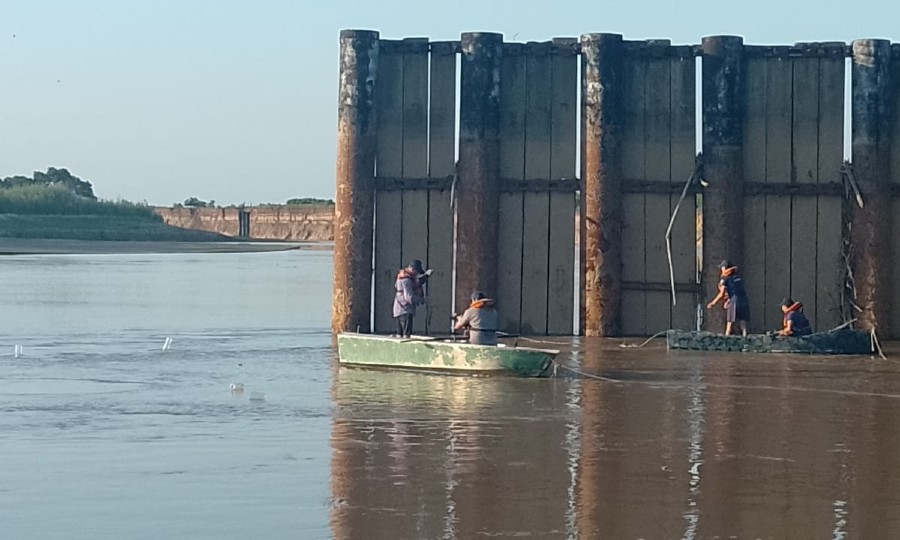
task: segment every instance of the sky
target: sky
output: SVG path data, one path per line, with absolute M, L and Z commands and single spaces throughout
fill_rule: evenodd
M 668 38 L 677 44 L 698 43 L 703 35 L 731 34 L 743 36 L 746 44 L 790 44 L 800 41 L 849 41 L 856 38 L 900 39 L 900 1 L 871 0 L 856 7 L 835 0 L 666 2 L 661 0 L 613 2 L 602 0 L 560 2 L 467 0 L 446 1 L 352 0 L 312 1 L 93 0 L 0 0 L 0 177 L 62 167 L 92 184 L 98 197 L 170 205 L 193 196 L 223 204 L 282 202 L 294 197 L 334 197 L 339 31 L 345 28 L 373 29 L 389 40 L 423 35 L 436 40 L 458 39 L 463 31 L 503 32 L 507 41 L 539 41 L 591 32 L 616 32 L 628 39 Z

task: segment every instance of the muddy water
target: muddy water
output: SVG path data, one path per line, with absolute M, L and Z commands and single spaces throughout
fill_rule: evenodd
M 900 528 L 900 373 L 896 362 L 838 358 L 668 353 L 661 348 L 621 349 L 617 342 L 577 341 L 564 363 L 603 379 L 566 377 L 549 380 L 474 379 L 340 369 L 333 384 L 335 415 L 332 430 L 331 482 L 335 502 L 331 514 L 332 531 L 338 538 L 465 538 L 482 537 L 597 538 L 888 538 Z
M 562 341 L 562 363 L 590 375 L 582 378 L 562 369 L 553 379 L 475 378 L 337 368 L 328 329 L 331 261 L 329 252 L 282 253 L 25 256 L 0 259 L 0 538 L 211 538 L 397 539 L 408 538 L 892 538 L 900 526 L 900 361 L 808 357 L 667 353 L 658 346 L 622 349 L 617 341 Z M 161 350 L 165 337 L 173 337 L 170 350 Z M 243 393 L 229 390 L 240 381 Z

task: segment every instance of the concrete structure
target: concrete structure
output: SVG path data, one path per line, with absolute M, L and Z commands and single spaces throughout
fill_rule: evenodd
M 698 325 L 698 310 L 715 292 L 722 258 L 740 265 L 751 300 L 751 331 L 761 332 L 781 325 L 780 300 L 788 294 L 803 302 L 817 329 L 828 330 L 859 309 L 862 327 L 880 329 L 882 336 L 900 336 L 900 291 L 888 283 L 895 264 L 889 253 L 900 248 L 900 208 L 891 200 L 900 181 L 900 134 L 895 72 L 900 52 L 886 41 L 860 40 L 853 44 L 853 165 L 865 208 L 851 209 L 843 176 L 845 61 L 852 49 L 843 43 L 802 43 L 789 46 L 752 46 L 735 36 L 707 36 L 700 45 L 672 45 L 666 40 L 628 41 L 615 34 L 592 34 L 537 43 L 507 43 L 497 34 L 467 33 L 458 41 L 432 42 L 426 39 L 378 40 L 378 77 L 370 77 L 374 93 L 375 163 L 358 173 L 374 180 L 358 184 L 375 192 L 373 240 L 358 235 L 352 253 L 373 252 L 371 281 L 361 266 L 353 286 L 374 292 L 372 306 L 358 301 L 354 321 L 372 317 L 375 331 L 390 331 L 394 275 L 414 257 L 437 270 L 429 282 L 427 315 L 417 318 L 418 331 L 443 331 L 454 302 L 459 307 L 474 288 L 496 298 L 501 316 L 501 330 L 530 334 L 647 335 L 670 328 L 693 329 Z M 338 214 L 368 204 L 368 195 L 350 199 L 337 197 Z M 705 328 L 719 330 L 724 314 L 718 309 L 703 316 Z M 699 120 L 696 113 L 697 68 L 703 85 L 703 105 Z M 348 258 L 351 248 L 337 246 L 336 261 Z M 675 206 L 680 210 L 671 227 L 670 246 L 665 237 Z M 678 207 L 687 179 L 696 178 Z M 339 194 L 349 184 L 339 176 Z M 336 283 L 347 274 L 336 268 Z

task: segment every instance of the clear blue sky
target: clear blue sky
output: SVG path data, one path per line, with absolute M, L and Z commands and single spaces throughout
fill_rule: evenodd
M 689 3 L 672 1 L 566 2 L 459 0 L 303 2 L 299 1 L 101 0 L 0 0 L 0 177 L 63 166 L 82 178 L 93 182 L 99 196 L 167 205 L 194 196 L 223 203 L 282 202 L 294 196 L 333 197 L 339 29 L 360 28 L 379 30 L 384 38 L 428 36 L 434 39 L 457 39 L 462 31 L 499 31 L 512 41 L 539 40 L 599 31 L 623 33 L 627 39 L 670 38 L 676 43 L 697 43 L 704 34 L 739 34 L 752 44 L 788 44 L 798 41 L 850 40 L 861 37 L 900 38 L 900 1 L 874 0 L 857 5 L 829 0 L 731 2 L 726 0 Z

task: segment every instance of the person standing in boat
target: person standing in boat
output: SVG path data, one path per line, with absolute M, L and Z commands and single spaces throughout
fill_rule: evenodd
M 408 338 L 412 335 L 413 322 L 417 306 L 425 303 L 425 296 L 423 286 L 431 274 L 431 270 L 424 270 L 422 262 L 414 259 L 407 267 L 400 270 L 395 281 L 395 296 L 393 306 L 393 316 L 398 322 L 399 336 Z
M 782 301 L 781 308 L 784 315 L 783 324 L 783 328 L 777 332 L 777 335 L 784 336 L 798 337 L 812 334 L 811 324 L 803 311 L 803 305 L 799 302 L 795 302 L 789 296 Z
M 720 301 L 724 299 L 724 307 L 726 311 L 726 321 L 725 334 L 730 336 L 734 324 L 738 323 L 741 329 L 742 335 L 746 337 L 748 333 L 748 325 L 750 317 L 750 311 L 749 300 L 741 277 L 738 271 L 738 267 L 731 264 L 727 259 L 720 264 L 721 276 L 718 286 L 718 294 L 712 301 L 707 304 L 707 308 L 711 309 Z
M 468 328 L 469 336 L 469 343 L 483 345 L 497 345 L 498 313 L 494 301 L 481 292 L 476 292 L 471 295 L 471 303 L 468 309 L 459 317 L 455 317 L 454 332 Z

